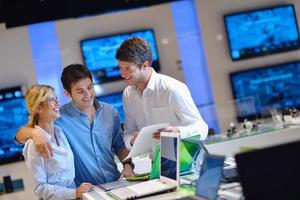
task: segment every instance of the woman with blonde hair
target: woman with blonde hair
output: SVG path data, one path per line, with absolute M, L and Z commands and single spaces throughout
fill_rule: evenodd
M 74 179 L 75 175 L 74 160 L 72 151 L 62 129 L 53 124 L 55 120 L 60 117 L 59 106 L 53 87 L 46 85 L 34 85 L 28 89 L 25 96 L 27 109 L 30 115 L 27 126 L 40 129 L 43 136 L 49 140 L 53 148 L 53 157 L 50 159 L 45 159 L 38 154 L 32 139 L 29 139 L 25 144 L 23 152 L 27 168 L 33 176 L 34 184 L 34 191 L 36 195 L 44 200 L 50 200 L 71 199 L 80 198 L 84 192 L 88 191 L 94 186 L 89 183 L 82 183 L 76 190 Z

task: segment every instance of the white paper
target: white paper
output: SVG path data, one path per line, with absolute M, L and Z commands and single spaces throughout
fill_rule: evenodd
M 162 123 L 160 124 L 156 124 L 148 126 L 142 128 L 139 133 L 130 151 L 126 158 L 123 160 L 126 160 L 132 157 L 149 152 L 152 148 L 153 138 L 153 133 L 157 131 L 159 129 L 165 128 L 170 124 L 168 123 Z

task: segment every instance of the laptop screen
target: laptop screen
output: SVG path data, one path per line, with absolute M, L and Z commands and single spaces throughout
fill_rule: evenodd
M 224 161 L 225 158 L 221 156 L 207 155 L 205 155 L 202 165 L 200 173 L 198 183 L 197 181 L 196 195 L 202 197 L 209 199 L 216 199 L 222 173 Z
M 177 172 L 178 174 L 177 167 L 177 148 L 178 142 L 176 137 L 171 137 L 161 136 L 161 176 L 166 177 L 170 179 L 177 180 Z

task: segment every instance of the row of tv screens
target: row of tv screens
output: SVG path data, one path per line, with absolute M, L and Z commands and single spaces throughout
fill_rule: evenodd
M 237 117 L 238 121 L 242 121 L 246 118 L 249 119 L 253 119 L 257 117 L 266 117 L 270 116 L 269 110 L 272 108 L 281 109 L 294 107 L 296 108 L 300 108 L 300 61 L 296 61 L 251 69 L 230 73 L 230 78 L 234 99 L 241 99 L 249 97 L 253 98 L 255 104 L 254 109 L 250 109 L 242 100 L 240 104 L 237 104 Z M 26 123 L 28 119 L 28 113 L 25 106 L 25 101 L 23 96 L 21 87 L 17 87 L 13 88 L 5 89 L 0 90 L 0 164 L 4 164 L 10 162 L 20 160 L 21 151 L 23 146 L 15 143 L 14 138 L 16 132 L 18 128 Z M 117 109 L 120 115 L 121 123 L 124 123 L 124 113 L 122 101 L 122 91 L 111 94 L 97 97 L 98 100 L 110 104 Z
M 297 19 L 294 7 L 291 3 L 285 5 L 275 6 L 267 8 L 231 13 L 224 16 L 224 22 L 227 35 L 229 49 L 231 58 L 233 61 L 292 50 L 299 49 L 300 45 Z M 153 66 L 155 70 L 160 71 L 159 58 L 154 31 L 150 29 L 141 30 L 90 38 L 82 40 L 80 44 L 83 60 L 88 69 L 92 72 L 93 79 L 95 84 L 100 84 L 113 81 L 117 81 L 121 79 L 120 72 L 115 55 L 117 49 L 124 40 L 135 36 L 145 38 L 150 45 L 153 53 Z

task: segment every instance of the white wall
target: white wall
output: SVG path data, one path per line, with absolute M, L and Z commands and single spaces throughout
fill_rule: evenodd
M 35 71 L 33 65 L 31 50 L 27 28 L 25 27 L 20 27 L 7 30 L 0 29 L 0 88 L 10 87 L 15 86 L 27 84 L 28 85 L 35 83 Z

